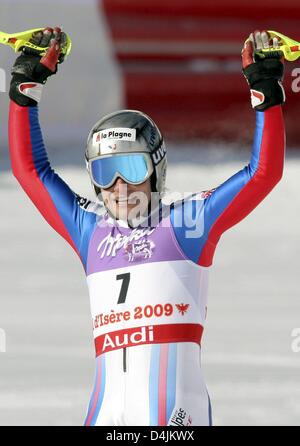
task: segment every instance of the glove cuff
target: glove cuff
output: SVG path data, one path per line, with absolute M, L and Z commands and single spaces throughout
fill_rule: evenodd
M 40 102 L 42 93 L 43 86 L 44 85 L 39 83 L 33 82 L 24 82 L 18 85 L 18 89 L 19 93 L 24 95 L 25 96 L 34 100 L 38 103 Z
M 258 82 L 256 82 L 254 88 L 251 89 L 251 103 L 253 108 L 259 111 L 264 111 L 273 106 L 283 104 L 285 101 L 285 92 L 283 87 L 280 81 L 273 79 L 269 79 Z
M 285 99 L 285 93 L 281 81 L 283 79 L 284 69 L 282 62 L 279 59 L 271 58 L 258 61 L 250 65 L 243 69 L 243 73 L 251 89 L 251 99 L 252 107 L 262 112 L 272 106 L 284 103 Z
M 9 95 L 12 100 L 21 106 L 31 106 L 36 105 L 40 101 L 42 93 L 43 84 L 33 81 L 29 80 L 24 76 L 16 74 L 12 78 Z

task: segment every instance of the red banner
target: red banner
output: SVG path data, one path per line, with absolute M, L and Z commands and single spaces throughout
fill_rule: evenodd
M 110 332 L 100 336 L 95 339 L 96 356 L 113 350 L 141 345 L 150 344 L 182 342 L 193 342 L 200 344 L 203 331 L 203 327 L 198 324 L 165 324 L 163 325 L 144 326 Z

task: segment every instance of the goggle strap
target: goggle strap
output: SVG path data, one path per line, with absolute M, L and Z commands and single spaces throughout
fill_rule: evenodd
M 162 139 L 161 142 L 157 148 L 153 151 L 150 153 L 152 161 L 155 167 L 156 166 L 162 161 L 162 160 L 166 155 L 166 150 L 163 144 L 163 143 Z

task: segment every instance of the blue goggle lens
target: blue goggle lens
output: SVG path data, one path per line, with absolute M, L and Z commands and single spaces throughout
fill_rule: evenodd
M 151 174 L 148 167 L 147 158 L 144 154 L 127 154 L 125 155 L 113 155 L 108 157 L 100 158 L 91 161 L 91 165 L 90 167 L 92 178 L 94 183 L 103 188 L 110 187 L 119 175 L 127 182 L 134 184 L 142 184 Z

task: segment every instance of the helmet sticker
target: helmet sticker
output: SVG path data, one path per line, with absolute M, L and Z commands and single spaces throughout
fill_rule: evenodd
M 136 129 L 126 128 L 112 128 L 108 129 L 102 130 L 93 134 L 93 145 L 97 147 L 98 147 L 99 143 L 110 140 L 131 141 L 136 141 Z

